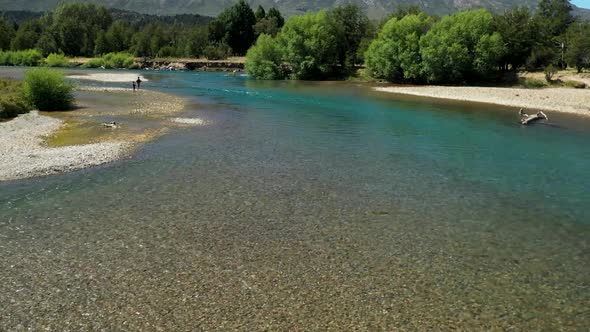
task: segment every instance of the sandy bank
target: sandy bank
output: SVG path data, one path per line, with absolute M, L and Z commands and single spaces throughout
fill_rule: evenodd
M 132 73 L 90 73 L 85 75 L 68 75 L 68 78 L 82 80 L 89 80 L 101 82 L 112 82 L 117 83 L 128 82 L 130 83 L 137 80 L 137 77 L 139 76 L 142 81 L 150 81 L 142 75 L 136 75 L 138 74 Z
M 205 121 L 199 118 L 172 118 L 171 121 L 175 123 L 191 125 L 204 125 L 205 123 Z
M 403 86 L 401 87 L 382 87 L 374 88 L 378 91 L 443 99 L 494 104 L 513 107 L 519 107 L 531 110 L 539 110 L 563 112 L 586 116 L 590 116 L 590 90 L 584 89 L 551 88 L 539 89 L 505 88 L 475 87 L 456 87 L 434 86 Z
M 89 144 L 54 148 L 50 148 L 45 145 L 43 137 L 51 134 L 59 129 L 63 125 L 64 121 L 50 117 L 40 115 L 36 112 L 32 112 L 7 122 L 0 123 L 0 181 L 11 180 L 51 174 L 80 169 L 109 162 L 121 157 L 128 146 L 127 144 L 114 142 Z

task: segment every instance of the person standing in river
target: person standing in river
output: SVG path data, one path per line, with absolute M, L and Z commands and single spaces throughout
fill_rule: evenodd
M 132 83 L 133 88 L 133 92 L 137 91 L 136 90 L 136 83 L 134 80 Z
M 138 75 L 138 77 L 136 81 L 137 85 L 137 89 L 139 90 L 140 89 L 140 85 L 142 81 Z

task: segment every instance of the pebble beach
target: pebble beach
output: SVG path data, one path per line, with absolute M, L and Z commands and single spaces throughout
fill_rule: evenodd
M 539 89 L 507 88 L 483 87 L 460 87 L 438 86 L 393 86 L 391 87 L 380 87 L 374 88 L 378 91 L 399 94 L 459 101 L 484 103 L 523 108 L 530 110 L 537 110 L 561 112 L 585 116 L 590 116 L 590 90 L 584 89 L 551 88 Z
M 123 142 L 108 142 L 51 148 L 46 146 L 43 137 L 52 134 L 61 128 L 65 124 L 63 120 L 41 115 L 37 111 L 22 115 L 11 121 L 0 123 L 0 172 L 0 181 L 11 180 L 59 173 L 93 166 L 109 162 L 122 157 L 129 145 Z

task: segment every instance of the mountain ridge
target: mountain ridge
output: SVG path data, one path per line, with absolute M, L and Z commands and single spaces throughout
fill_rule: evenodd
M 538 0 L 248 0 L 247 2 L 255 9 L 259 4 L 266 8 L 276 7 L 287 16 L 348 4 L 356 4 L 365 10 L 371 18 L 380 18 L 401 7 L 418 6 L 430 14 L 446 14 L 460 10 L 476 8 L 487 8 L 495 12 L 501 12 L 509 9 L 514 6 L 525 6 L 532 9 L 536 7 Z M 85 2 L 99 4 L 112 8 L 134 11 L 140 13 L 161 15 L 196 14 L 207 16 L 215 16 L 225 8 L 229 7 L 239 0 L 65 0 L 69 2 Z M 14 11 L 18 10 L 39 11 L 49 11 L 56 7 L 61 0 L 0 0 L 0 11 Z M 590 18 L 590 10 L 574 7 L 574 15 Z

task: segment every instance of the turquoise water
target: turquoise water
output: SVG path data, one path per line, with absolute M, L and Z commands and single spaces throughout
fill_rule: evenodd
M 368 86 L 351 83 L 259 82 L 218 73 L 148 73 L 148 88 L 186 96 L 190 102 L 182 116 L 206 119 L 207 126 L 176 129 L 139 149 L 132 157 L 103 166 L 61 175 L 0 184 L 0 312 L 9 313 L 0 318 L 0 327 L 64 328 L 69 327 L 144 330 L 205 329 L 404 330 L 453 329 L 586 330 L 590 321 L 590 274 L 588 242 L 590 231 L 590 120 L 550 113 L 551 122 L 528 127 L 518 126 L 514 110 L 494 106 L 436 102 L 373 92 Z

